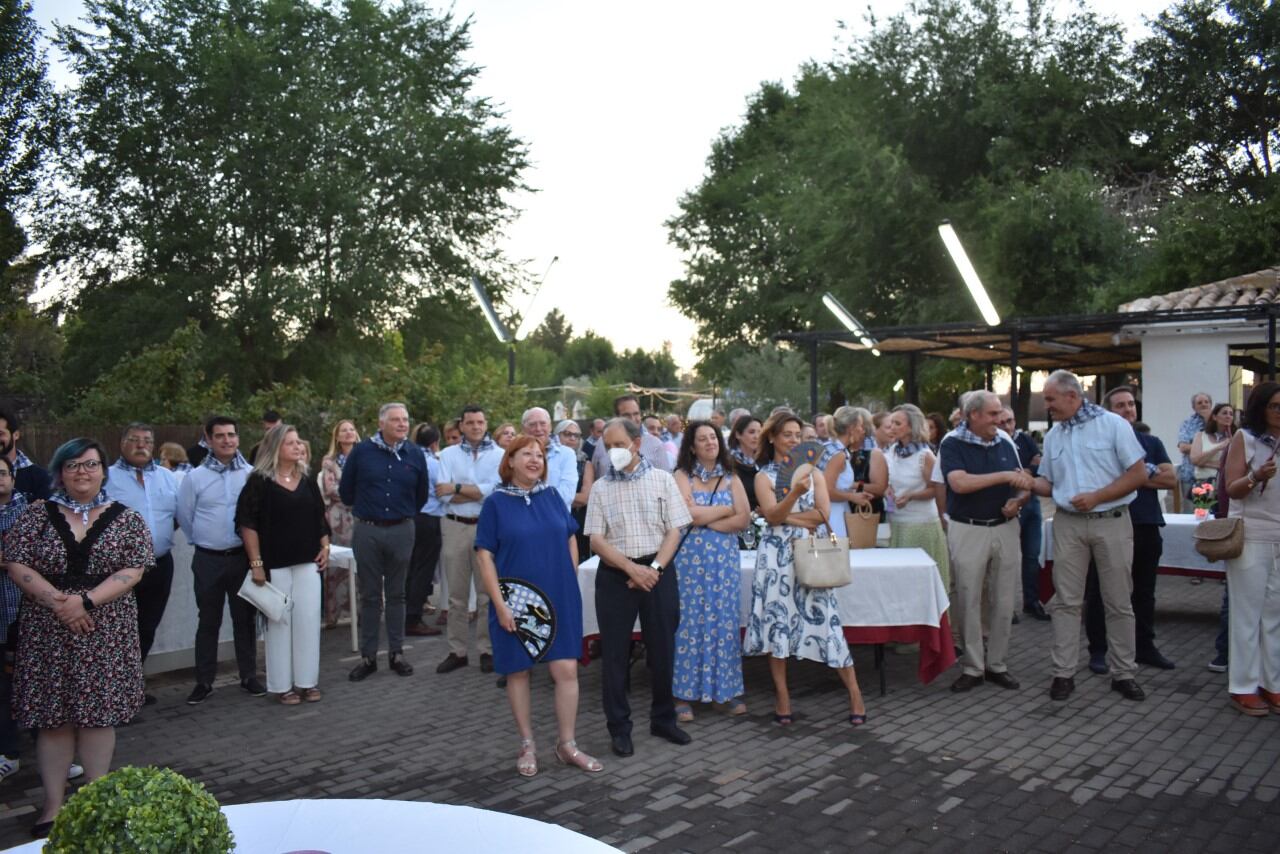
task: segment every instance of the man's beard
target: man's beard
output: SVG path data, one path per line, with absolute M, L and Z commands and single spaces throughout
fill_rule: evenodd
M 0 456 L 8 457 L 15 445 L 14 440 L 10 439 L 7 443 L 0 444 Z

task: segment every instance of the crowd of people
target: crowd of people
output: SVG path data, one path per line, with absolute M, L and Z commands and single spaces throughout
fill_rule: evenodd
M 536 663 L 549 664 L 557 723 L 554 758 L 591 774 L 604 766 L 577 744 L 578 660 L 584 651 L 579 566 L 590 554 L 598 558 L 594 590 L 604 714 L 614 755 L 633 755 L 629 670 L 638 653 L 631 633 L 638 619 L 650 684 L 649 732 L 679 746 L 692 742 L 685 726 L 708 705 L 732 716 L 747 713 L 742 657 L 766 656 L 773 689 L 773 721 L 784 728 L 796 720 L 786 670 L 793 658 L 833 668 L 848 694 L 847 724 L 862 727 L 869 719 L 833 589 L 806 587 L 796 579 L 795 542 L 816 532 L 858 539 L 866 519 L 889 522 L 890 546 L 923 548 L 948 588 L 960 670 L 951 691 L 1021 687 L 1006 661 L 1018 615 L 1053 622 L 1051 699 L 1064 702 L 1074 692 L 1081 622 L 1088 634 L 1089 666 L 1127 700 L 1142 701 L 1137 667 L 1175 668 L 1155 645 L 1155 580 L 1162 550 L 1160 489 L 1185 495 L 1206 482 L 1218 485 L 1222 512 L 1245 519 L 1244 550 L 1227 564 L 1221 634 L 1211 670 L 1229 672 L 1229 703 L 1248 716 L 1280 712 L 1280 488 L 1268 490 L 1280 441 L 1280 384 L 1255 387 L 1237 431 L 1233 407 L 1198 393 L 1178 436 L 1179 467 L 1138 420 L 1137 392 L 1126 386 L 1109 390 L 1101 406 L 1087 400 L 1077 377 L 1062 370 L 1049 376 L 1042 394 L 1053 425 L 1040 445 L 991 391 L 966 392 L 949 420 L 906 403 L 876 414 L 850 405 L 808 421 L 783 406 L 767 414 L 736 410 L 700 422 L 645 414 L 632 394 L 615 399 L 613 418 L 553 423 L 545 409 L 530 408 L 519 423 L 491 427 L 483 406 L 468 406 L 450 422 L 413 424 L 406 405 L 387 402 L 366 439 L 352 419 L 338 420 L 316 470 L 305 439 L 275 411 L 263 414 L 264 437 L 245 458 L 234 418 L 210 417 L 196 447 L 156 446 L 154 430 L 141 422 L 125 426 L 114 464 L 100 443 L 77 438 L 58 447 L 46 472 L 18 450 L 22 424 L 13 413 L 0 411 L 0 530 L 8 576 L 0 580 L 6 647 L 15 656 L 12 684 L 0 685 L 0 779 L 18 768 L 18 728 L 35 731 L 44 802 L 34 831 L 46 834 L 80 761 L 89 780 L 109 770 L 115 731 L 148 703 L 142 668 L 172 589 L 175 529 L 193 546 L 195 683 L 185 702 L 198 706 L 213 695 L 221 618 L 229 606 L 240 688 L 288 706 L 320 702 L 320 632 L 340 619 L 345 597 L 358 612 L 360 659 L 348 678 L 359 683 L 378 672 L 378 650 L 385 637 L 388 670 L 409 677 L 404 637 L 440 635 L 430 598 L 445 612 L 443 676 L 471 665 L 473 646 L 481 672 L 500 674 L 519 738 L 515 770 L 526 777 L 538 773 L 529 676 Z M 291 611 L 265 622 L 265 686 L 258 678 L 256 611 L 240 590 L 269 584 L 293 602 Z M 1045 607 L 1039 592 L 1042 498 L 1054 505 L 1054 596 Z M 330 544 L 350 547 L 359 566 L 355 591 L 329 562 Z M 781 482 L 793 451 L 805 441 L 820 443 L 814 467 Z M 754 551 L 749 611 L 740 614 L 743 548 Z

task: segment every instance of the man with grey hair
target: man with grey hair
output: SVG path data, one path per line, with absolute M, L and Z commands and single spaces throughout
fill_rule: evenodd
M 521 419 L 522 433 L 536 439 L 543 445 L 547 469 L 546 483 L 557 491 L 568 509 L 572 510 L 572 504 L 577 488 L 577 473 L 576 456 L 573 452 L 561 445 L 557 437 L 551 434 L 551 422 L 549 413 L 541 407 L 533 407 L 524 412 Z
M 429 485 L 428 467 L 423 451 L 408 439 L 410 417 L 404 403 L 386 403 L 379 409 L 378 431 L 353 447 L 343 468 L 338 492 L 343 503 L 351 507 L 355 523 L 352 535 L 352 548 L 359 567 L 358 579 L 361 662 L 348 674 L 351 681 L 361 681 L 377 670 L 377 654 L 384 599 L 389 668 L 401 676 L 410 676 L 414 669 L 403 657 L 406 611 L 406 582 L 415 540 L 414 517 L 427 500 Z
M 967 691 L 987 681 L 1012 691 L 1020 685 L 1008 672 L 1005 657 L 1008 649 L 1016 579 L 1020 560 L 1019 530 L 1016 521 L 1031 492 L 1032 478 L 1021 467 L 1017 450 L 996 427 L 1003 405 L 994 393 L 983 391 L 968 395 L 963 406 L 965 420 L 943 439 L 939 454 L 946 485 L 948 521 L 947 538 L 957 593 L 963 615 L 963 673 L 950 688 L 956 692 Z M 984 591 L 990 585 L 986 614 L 982 613 Z M 990 631 L 984 655 L 983 622 Z
M 1065 701 L 1074 689 L 1074 674 L 1078 664 L 1081 615 L 1090 560 L 1095 562 L 1105 610 L 1112 688 L 1128 700 L 1141 701 L 1146 695 L 1135 679 L 1135 621 L 1131 603 L 1133 532 L 1128 507 L 1148 478 L 1144 451 L 1127 420 L 1084 399 L 1079 379 L 1069 371 L 1052 372 L 1044 385 L 1043 395 L 1048 415 L 1057 422 L 1047 435 L 1034 492 L 1052 498 L 1056 506 L 1053 533 L 1055 595 L 1047 608 L 1053 617 L 1053 680 L 1049 694 L 1052 700 Z

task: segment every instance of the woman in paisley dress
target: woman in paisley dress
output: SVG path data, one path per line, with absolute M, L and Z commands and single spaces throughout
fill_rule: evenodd
M 752 586 L 752 605 L 743 649 L 744 655 L 767 654 L 775 692 L 775 723 L 785 727 L 794 720 L 786 676 L 786 661 L 792 657 L 820 662 L 835 669 L 849 694 L 848 722 L 856 727 L 866 722 L 867 716 L 833 590 L 806 588 L 796 583 L 793 542 L 814 532 L 825 533 L 823 519 L 831 514 L 825 481 L 810 472 L 795 483 L 781 501 L 774 496 L 778 474 L 786 455 L 801 442 L 802 420 L 794 413 L 784 410 L 772 415 L 763 427 L 758 458 L 760 469 L 755 484 L 761 512 L 770 525 L 760 543 Z
M 45 802 L 32 833 L 45 837 L 63 803 L 68 771 L 77 752 L 90 782 L 108 773 L 115 746 L 115 727 L 128 723 L 143 705 L 143 679 L 134 587 L 154 558 L 150 532 L 141 515 L 109 499 L 103 487 L 107 474 L 104 449 L 92 439 L 74 438 L 56 449 L 50 466 L 55 490 L 45 503 L 27 508 L 6 535 L 4 554 L 10 576 L 27 597 L 19 619 L 13 707 L 19 728 L 38 730 L 38 761 Z
M 328 451 L 322 460 L 319 481 L 325 508 L 325 516 L 330 529 L 331 545 L 350 546 L 354 521 L 350 508 L 342 503 L 338 491 L 344 465 L 351 450 L 361 439 L 353 421 L 343 419 L 334 426 Z M 350 613 L 350 594 L 347 570 L 331 565 L 325 568 L 323 596 L 326 628 L 335 627 L 343 611 Z
M 680 594 L 680 620 L 676 641 L 673 687 L 678 721 L 693 721 L 692 702 L 727 704 L 730 715 L 745 715 L 739 624 L 740 561 L 737 535 L 748 523 L 750 511 L 741 478 L 734 476 L 724 437 L 709 421 L 694 421 L 687 425 L 674 472 L 675 483 L 688 504 L 694 523 L 674 557 Z

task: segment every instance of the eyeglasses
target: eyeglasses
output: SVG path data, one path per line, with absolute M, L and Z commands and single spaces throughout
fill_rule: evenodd
M 0 478 L 12 478 L 13 474 L 5 469 L 0 472 Z
M 577 438 L 581 438 L 583 434 L 580 432 L 573 432 L 566 430 L 567 431 L 562 431 L 560 435 L 564 437 Z
M 102 468 L 102 463 L 98 460 L 84 460 L 82 461 L 71 461 L 63 464 L 63 471 L 73 473 L 81 470 L 91 473 L 96 472 Z
M 1266 407 L 1267 411 L 1274 412 L 1280 412 L 1280 403 L 1268 403 Z

